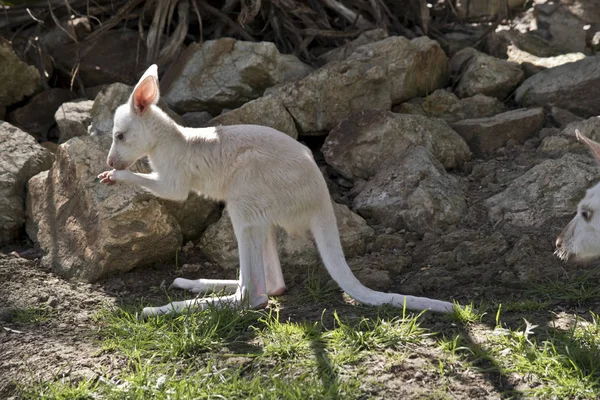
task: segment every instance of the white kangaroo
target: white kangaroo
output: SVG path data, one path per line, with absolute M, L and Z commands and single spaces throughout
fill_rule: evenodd
M 563 230 L 557 238 L 555 243 L 556 247 L 555 254 L 565 262 L 571 258 L 578 260 L 589 260 L 600 257 L 600 183 L 599 183 L 587 190 L 585 197 L 579 202 L 576 215 Z M 600 144 L 588 138 L 576 130 L 576 136 L 578 140 L 583 140 L 591 149 L 596 159 L 600 161 Z
M 226 303 L 258 308 L 266 306 L 269 295 L 281 295 L 286 289 L 277 252 L 274 227 L 279 226 L 291 233 L 312 232 L 322 259 L 330 275 L 347 294 L 359 302 L 370 305 L 389 304 L 414 310 L 430 310 L 438 312 L 451 312 L 453 303 L 426 298 L 379 292 L 367 288 L 361 284 L 351 271 L 344 257 L 332 204 L 326 183 L 308 148 L 285 134 L 269 127 L 254 125 L 222 126 L 196 129 L 179 126 L 156 106 L 159 96 L 157 65 L 152 65 L 144 74 L 136 86 L 128 102 L 117 109 L 114 117 L 113 140 L 106 163 L 113 169 L 97 175 L 105 184 L 122 183 L 139 185 L 160 198 L 182 201 L 188 197 L 189 191 L 195 191 L 209 198 L 226 202 L 238 245 L 240 262 L 238 280 L 191 280 L 176 278 L 172 286 L 196 292 L 225 291 L 227 295 L 174 302 L 161 307 L 145 307 L 142 316 L 158 315 L 173 312 L 180 312 L 189 308 L 204 309 L 210 304 L 217 306 Z M 148 157 L 153 173 L 147 174 L 132 173 L 127 168 L 144 156 Z

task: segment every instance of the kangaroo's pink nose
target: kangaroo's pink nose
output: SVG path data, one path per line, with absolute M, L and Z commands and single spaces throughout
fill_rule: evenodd
M 562 236 L 558 236 L 555 243 L 556 248 L 560 248 L 563 242 Z

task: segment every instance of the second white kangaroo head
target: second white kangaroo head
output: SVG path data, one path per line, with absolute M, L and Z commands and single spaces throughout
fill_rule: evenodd
M 570 258 L 574 258 L 580 260 L 587 260 L 600 257 L 600 183 L 587 190 L 585 197 L 578 203 L 577 213 L 556 239 L 556 250 L 555 254 L 565 261 Z M 591 149 L 597 159 L 600 160 L 600 144 L 586 137 L 576 130 L 577 139 L 584 141 Z
M 135 87 L 127 103 L 118 107 L 115 112 L 113 130 L 113 141 L 107 159 L 107 163 L 110 167 L 118 170 L 128 168 L 138 160 L 148 154 L 153 145 L 153 138 L 148 129 L 152 112 L 152 106 L 157 104 L 159 97 L 159 92 L 157 66 L 154 64 L 148 68 Z

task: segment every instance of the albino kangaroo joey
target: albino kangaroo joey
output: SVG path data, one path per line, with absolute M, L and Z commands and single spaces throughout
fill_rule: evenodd
M 143 317 L 192 309 L 203 309 L 211 305 L 234 304 L 254 308 L 266 307 L 268 296 L 281 294 L 286 290 L 276 246 L 275 227 L 281 227 L 290 233 L 312 232 L 323 262 L 330 275 L 347 294 L 359 302 L 370 305 L 389 304 L 414 310 L 429 310 L 446 313 L 454 309 L 452 303 L 427 298 L 374 291 L 362 285 L 353 274 L 344 257 L 332 204 L 326 183 L 308 148 L 285 134 L 269 127 L 254 125 L 241 125 L 200 128 L 181 127 L 156 106 L 159 99 L 157 65 L 152 65 L 140 79 L 127 103 L 120 106 L 115 112 L 112 144 L 106 163 L 113 169 L 98 175 L 102 183 L 139 185 L 160 198 L 183 201 L 191 190 L 212 199 L 226 202 L 239 249 L 239 280 L 175 279 L 172 286 L 198 293 L 221 290 L 224 295 L 169 303 L 161 307 L 145 307 L 142 312 Z M 149 174 L 134 173 L 127 169 L 138 160 L 146 155 L 153 171 Z
M 576 215 L 563 230 L 557 238 L 555 243 L 556 247 L 555 255 L 566 261 L 572 258 L 578 260 L 589 260 L 600 257 L 600 182 L 594 186 L 588 189 L 584 198 L 579 202 Z M 576 136 L 578 140 L 583 140 L 591 149 L 596 159 L 600 161 L 600 144 L 588 138 L 576 130 Z

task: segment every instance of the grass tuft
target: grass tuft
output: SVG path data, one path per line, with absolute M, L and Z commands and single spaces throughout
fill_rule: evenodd
M 480 322 L 486 313 L 482 311 L 478 311 L 472 303 L 461 307 L 456 304 L 454 308 L 452 313 L 450 313 L 450 318 L 455 321 L 464 324 L 470 324 Z
M 553 301 L 563 300 L 564 301 L 571 301 L 580 304 L 597 299 L 600 295 L 600 288 L 595 279 L 590 279 L 590 275 L 585 275 L 574 279 L 563 280 L 557 279 L 549 280 L 541 284 L 533 284 L 528 288 L 527 292 L 532 295 L 545 297 Z
M 14 312 L 11 319 L 12 322 L 22 324 L 34 324 L 44 322 L 50 319 L 55 314 L 55 310 L 54 310 L 48 306 L 43 306 L 39 307 L 36 307 L 17 309 Z
M 334 286 L 325 283 L 317 276 L 315 268 L 311 268 L 308 274 L 305 287 L 308 300 L 313 303 L 318 303 L 331 302 L 334 298 L 337 293 L 339 293 L 339 289 Z

